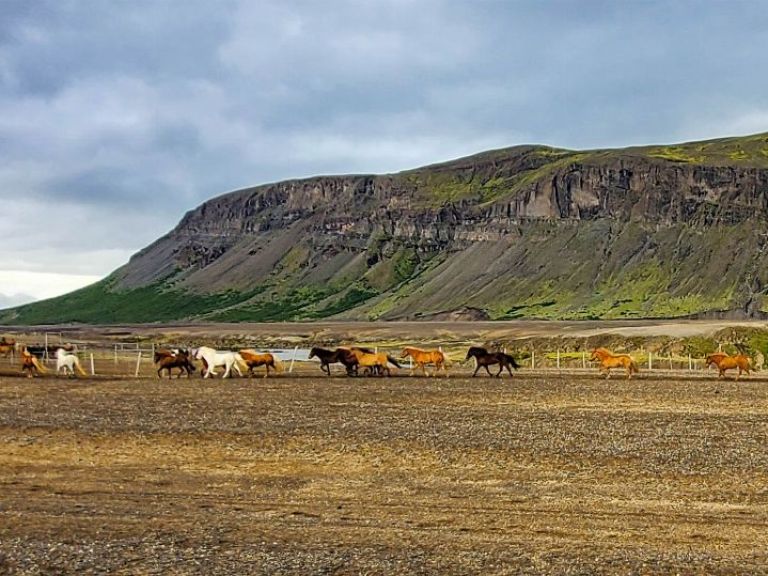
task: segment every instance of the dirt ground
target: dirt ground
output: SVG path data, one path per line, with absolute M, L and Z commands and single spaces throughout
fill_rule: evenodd
M 719 382 L 713 376 L 672 380 L 645 374 L 635 380 L 599 380 L 593 375 L 519 374 L 512 378 L 325 378 L 309 373 L 267 379 L 200 380 L 0 378 L 0 574 L 533 574 L 768 573 L 768 387 L 764 381 Z

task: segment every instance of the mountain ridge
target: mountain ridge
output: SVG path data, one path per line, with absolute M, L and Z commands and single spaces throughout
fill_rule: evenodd
M 61 297 L 0 312 L 0 323 L 16 323 L 202 320 L 400 319 L 446 317 L 529 318 L 606 318 L 667 317 L 726 314 L 760 318 L 765 312 L 768 217 L 768 133 L 678 144 L 580 151 L 537 145 L 507 147 L 392 174 L 363 174 L 292 179 L 228 192 L 189 210 L 174 229 L 131 257 L 129 262 L 100 283 Z

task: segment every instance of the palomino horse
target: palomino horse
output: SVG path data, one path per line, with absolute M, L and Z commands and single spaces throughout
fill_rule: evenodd
M 499 369 L 495 377 L 500 377 L 504 367 L 512 377 L 511 368 L 519 369 L 521 367 L 512 356 L 502 352 L 497 352 L 489 353 L 485 348 L 474 346 L 469 348 L 466 356 L 465 361 L 474 356 L 477 364 L 473 376 L 474 378 L 481 367 L 485 367 L 489 376 L 493 376 L 489 370 L 489 366 L 499 364 Z
M 183 349 L 178 349 L 168 350 L 163 349 L 155 351 L 154 361 L 158 366 L 157 374 L 161 379 L 163 370 L 167 370 L 168 378 L 171 378 L 173 368 L 179 368 L 181 372 L 176 376 L 179 378 L 186 372 L 188 379 L 195 371 L 195 366 L 191 360 L 189 352 Z
M 230 376 L 233 369 L 239 376 L 243 375 L 241 369 L 248 370 L 248 367 L 239 353 L 229 351 L 221 352 L 206 346 L 202 346 L 197 348 L 194 354 L 194 359 L 203 360 L 206 366 L 206 371 L 203 377 L 216 376 L 215 367 L 220 366 L 225 366 L 225 371 L 222 378 L 226 378 Z
M 331 377 L 330 364 L 336 363 L 340 363 L 344 365 L 348 376 L 352 376 L 357 374 L 357 370 L 358 362 L 356 357 L 349 348 L 338 348 L 335 350 L 330 350 L 318 347 L 314 347 L 310 350 L 309 359 L 316 357 L 321 361 L 321 370 Z
M 254 368 L 261 366 L 265 366 L 266 371 L 264 375 L 264 378 L 268 377 L 270 367 L 277 372 L 283 372 L 283 367 L 282 362 L 270 353 L 259 353 L 251 349 L 240 350 L 239 353 L 248 367 L 248 372 L 252 377 Z
M 39 375 L 47 373 L 47 371 L 35 355 L 28 351 L 29 350 L 25 347 L 21 351 L 22 367 L 22 372 L 27 372 L 27 377 L 32 378 L 35 373 Z
M 383 375 L 385 370 L 388 376 L 391 376 L 391 371 L 388 365 L 390 363 L 398 368 L 402 368 L 395 358 L 385 353 L 378 353 L 367 351 L 363 348 L 354 347 L 349 350 L 356 358 L 360 366 L 371 370 L 371 373 Z
M 442 369 L 445 373 L 447 378 L 448 375 L 446 367 L 447 363 L 447 357 L 441 350 L 425 350 L 414 347 L 405 347 L 402 352 L 401 358 L 411 357 L 416 365 L 417 368 L 421 368 L 424 375 L 427 376 L 429 375 L 426 370 L 426 365 L 431 364 L 435 365 L 435 376 Z
M 727 370 L 739 368 L 736 377 L 736 381 L 741 376 L 742 372 L 750 373 L 750 359 L 748 356 L 741 354 L 733 356 L 720 352 L 709 354 L 706 358 L 706 364 L 708 368 L 713 364 L 719 369 L 719 378 L 724 378 Z
M 56 361 L 57 359 L 56 370 L 57 374 L 63 369 L 65 375 L 75 375 L 75 371 L 82 376 L 88 376 L 81 366 L 78 357 L 74 354 L 69 353 L 63 348 L 58 348 L 56 351 Z
M 606 373 L 606 379 L 610 378 L 610 370 L 613 368 L 625 368 L 627 372 L 627 379 L 631 379 L 632 373 L 639 373 L 639 368 L 635 361 L 628 355 L 615 355 L 608 350 L 601 347 L 592 351 L 590 361 L 599 361 L 600 365 L 599 370 Z

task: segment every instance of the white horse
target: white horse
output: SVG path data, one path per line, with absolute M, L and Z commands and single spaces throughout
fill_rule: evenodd
M 69 374 L 74 375 L 76 370 L 81 376 L 87 376 L 86 372 L 82 369 L 78 358 L 76 355 L 69 353 L 63 348 L 58 348 L 56 352 L 57 366 L 57 375 L 63 368 L 65 376 Z
M 248 366 L 239 353 L 229 351 L 221 352 L 215 350 L 209 347 L 201 346 L 194 351 L 194 357 L 199 360 L 204 360 L 207 366 L 204 378 L 211 376 L 216 376 L 215 367 L 220 366 L 225 366 L 225 371 L 222 378 L 226 378 L 230 376 L 232 369 L 240 376 L 244 375 L 240 369 L 248 370 Z

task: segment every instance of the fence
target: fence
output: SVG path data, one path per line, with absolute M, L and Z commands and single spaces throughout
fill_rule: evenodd
M 154 353 L 158 347 L 154 343 L 128 342 L 100 343 L 64 339 L 61 333 L 27 334 L 25 345 L 42 341 L 47 352 L 42 358 L 48 366 L 55 366 L 54 349 L 71 343 L 84 369 L 92 375 L 117 376 L 144 376 L 155 375 Z M 590 361 L 590 353 L 585 351 L 576 352 L 560 350 L 527 349 L 509 351 L 522 367 L 539 371 L 578 371 L 595 370 L 597 364 Z M 668 354 L 664 355 L 644 350 L 629 352 L 642 371 L 675 371 L 700 372 L 707 369 L 705 359 L 695 357 L 690 354 L 680 355 Z M 297 347 L 291 348 L 277 348 L 261 350 L 273 354 L 286 364 L 286 372 L 291 373 L 297 365 L 318 360 L 309 358 L 309 349 Z M 453 365 L 463 366 L 463 355 L 454 354 Z M 19 355 L 10 352 L 8 359 L 10 365 L 16 365 Z M 409 358 L 403 368 L 409 369 L 414 366 Z M 163 348 L 175 347 L 169 344 L 163 344 Z

